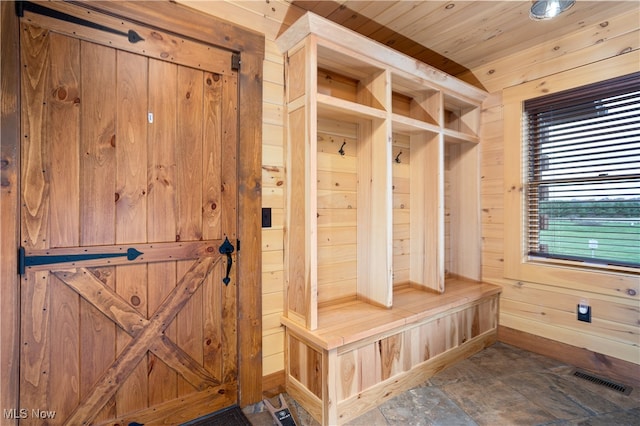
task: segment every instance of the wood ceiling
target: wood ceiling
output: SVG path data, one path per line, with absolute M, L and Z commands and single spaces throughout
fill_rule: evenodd
M 530 1 L 407 1 L 366 1 L 356 0 L 334 1 L 309 1 L 287 0 L 292 5 L 318 14 L 451 74 L 456 75 L 545 42 L 564 37 L 573 32 L 597 23 L 604 31 L 610 18 L 640 7 L 638 1 L 587 1 L 577 0 L 573 7 L 555 19 L 547 21 L 534 21 L 529 18 Z
M 605 0 L 597 1 L 577 0 L 572 8 L 555 19 L 547 21 L 534 21 L 529 18 L 530 0 L 475 1 L 463 0 L 424 0 L 420 1 L 404 0 L 319 0 L 168 0 L 175 1 L 247 27 L 264 34 L 268 40 L 274 40 L 307 11 L 311 11 L 490 92 L 588 63 L 601 60 L 640 48 L 640 0 Z

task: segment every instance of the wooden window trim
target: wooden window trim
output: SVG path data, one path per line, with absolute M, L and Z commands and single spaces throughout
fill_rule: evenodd
M 526 121 L 523 131 L 527 134 L 527 191 L 528 253 L 532 257 L 551 262 L 570 261 L 618 270 L 632 269 L 640 273 L 640 261 L 627 257 L 634 241 L 622 234 L 623 222 L 597 224 L 597 232 L 592 227 L 584 231 L 577 227 L 565 231 L 548 229 L 554 218 L 567 218 L 567 207 L 576 217 L 576 225 L 583 223 L 590 217 L 601 217 L 603 209 L 609 213 L 614 205 L 617 212 L 624 211 L 627 216 L 632 216 L 635 208 L 632 199 L 621 201 L 622 194 L 629 196 L 637 193 L 638 164 L 632 160 L 640 153 L 635 147 L 636 141 L 629 134 L 629 126 L 635 126 L 633 130 L 638 130 L 639 123 L 628 118 L 629 113 L 640 114 L 640 72 L 524 101 Z M 595 127 L 590 132 L 596 138 L 582 139 L 586 125 Z M 586 244 L 579 247 L 569 246 L 579 234 Z M 623 108 L 610 108 L 606 101 L 612 98 Z M 598 156 L 598 175 L 594 169 L 594 155 Z M 562 135 L 554 133 L 555 126 L 563 126 Z M 596 250 L 598 243 L 594 231 L 602 243 L 600 249 Z M 615 202 L 609 203 L 613 191 Z M 594 197 L 599 200 L 596 207 L 593 203 Z M 572 200 L 567 200 L 567 194 L 571 194 Z M 591 246 L 591 257 L 587 254 Z M 589 238 L 589 247 L 585 242 Z
M 563 286 L 567 288 L 617 296 L 637 296 L 640 292 L 638 275 L 630 271 L 579 267 L 571 262 L 564 264 L 529 261 L 527 255 L 523 229 L 526 225 L 524 221 L 525 192 L 524 179 L 524 157 L 522 140 L 523 134 L 522 126 L 523 106 L 525 100 L 613 78 L 638 71 L 640 60 L 640 51 L 633 52 L 571 70 L 504 89 L 503 94 L 504 158 L 519 161 L 505 161 L 504 170 L 504 205 L 505 211 L 504 276 L 513 280 Z

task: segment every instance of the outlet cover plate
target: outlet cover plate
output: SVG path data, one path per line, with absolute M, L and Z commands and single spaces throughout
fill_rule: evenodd
M 581 321 L 591 323 L 591 307 L 588 305 L 578 304 L 577 307 L 577 317 L 578 321 Z

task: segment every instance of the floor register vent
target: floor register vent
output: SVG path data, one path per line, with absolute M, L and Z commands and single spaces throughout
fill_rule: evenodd
M 596 384 L 604 386 L 621 393 L 628 395 L 632 392 L 632 387 L 617 383 L 607 379 L 596 376 L 586 371 L 577 369 L 573 373 L 574 376 L 584 379 Z

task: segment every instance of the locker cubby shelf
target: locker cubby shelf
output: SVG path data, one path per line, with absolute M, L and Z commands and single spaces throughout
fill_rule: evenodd
M 313 331 L 318 325 L 318 303 L 331 304 L 332 291 L 337 302 L 350 298 L 385 307 L 393 307 L 394 261 L 399 255 L 393 244 L 402 246 L 402 260 L 407 264 L 404 284 L 441 293 L 445 290 L 445 278 L 449 275 L 480 280 L 479 173 L 480 114 L 485 92 L 313 14 L 308 13 L 276 40 L 286 56 L 286 93 L 288 130 L 287 157 L 288 180 L 286 257 L 285 264 L 288 283 L 284 316 Z M 346 206 L 355 210 L 353 238 L 349 261 L 335 268 L 324 265 L 318 256 L 318 202 Z M 353 156 L 339 157 L 346 143 L 336 143 L 333 157 L 323 153 L 323 174 L 344 173 L 344 165 L 351 164 L 348 174 L 341 177 L 357 183 L 351 192 L 345 192 L 336 179 L 334 194 L 318 189 L 318 141 L 321 121 L 332 120 L 354 130 L 350 137 Z M 408 237 L 405 241 L 394 233 L 393 183 L 395 163 L 400 163 L 400 149 L 394 156 L 393 135 L 402 135 L 405 140 L 405 160 L 410 166 L 402 169 L 408 190 L 395 197 L 403 199 L 404 211 L 395 210 L 395 214 L 404 214 L 408 220 Z M 341 290 L 336 283 L 342 280 L 349 283 Z M 328 275 L 335 281 L 326 285 Z
M 285 55 L 285 95 L 287 123 L 286 161 L 287 179 L 285 251 L 286 292 L 284 313 L 287 386 L 322 424 L 341 423 L 340 408 L 328 401 L 340 400 L 335 388 L 336 352 L 345 353 L 361 345 L 409 333 L 428 332 L 434 312 L 447 312 L 454 327 L 466 328 L 477 314 L 487 327 L 473 336 L 480 345 L 494 338 L 497 321 L 497 288 L 481 283 L 480 247 L 479 157 L 481 106 L 488 93 L 309 12 L 275 40 Z M 373 395 L 386 384 L 383 379 L 366 390 Z M 407 312 L 405 302 L 416 299 L 418 312 Z M 350 402 L 342 401 L 345 412 L 353 409 Z M 408 352 L 420 351 L 407 340 Z M 302 373 L 301 368 L 317 376 L 317 380 Z M 420 316 L 420 325 L 407 325 Z M 332 334 L 333 321 L 341 334 Z M 446 285 L 453 286 L 454 292 L 446 293 Z

